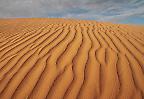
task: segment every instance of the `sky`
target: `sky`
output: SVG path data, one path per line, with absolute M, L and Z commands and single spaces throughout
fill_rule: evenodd
M 0 0 L 0 18 L 29 18 L 33 17 L 56 18 L 70 18 L 83 19 L 101 21 L 106 21 L 115 23 L 119 23 L 138 24 L 144 24 L 144 0 Z

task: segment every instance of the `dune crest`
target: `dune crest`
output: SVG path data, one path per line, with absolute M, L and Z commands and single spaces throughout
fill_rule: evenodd
M 81 20 L 51 19 L 1 19 L 0 22 L 0 99 L 144 99 L 144 31 L 143 27 L 130 25 L 124 25 L 101 22 Z

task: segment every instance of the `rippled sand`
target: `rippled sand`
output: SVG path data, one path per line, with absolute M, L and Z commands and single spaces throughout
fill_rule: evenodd
M 80 20 L 52 19 L 1 19 L 0 22 L 0 99 L 46 99 L 113 99 L 144 99 L 144 26 L 126 25 L 115 24 L 102 22 Z

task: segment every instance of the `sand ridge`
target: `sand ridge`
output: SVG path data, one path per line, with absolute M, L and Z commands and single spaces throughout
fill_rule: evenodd
M 33 19 L 1 19 L 0 22 L 0 99 L 143 99 L 144 97 L 144 30 L 143 26 L 138 26 L 119 24 L 115 24 L 103 22 L 89 21 L 85 20 L 61 19 L 55 19 L 57 18 L 49 19 L 43 18 L 39 19 L 35 18 Z

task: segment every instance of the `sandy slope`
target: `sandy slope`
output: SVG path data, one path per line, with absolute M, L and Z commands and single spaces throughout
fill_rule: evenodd
M 0 99 L 44 99 L 112 99 L 144 99 L 144 30 L 143 26 L 125 25 L 114 24 L 101 22 L 78 20 L 52 19 L 1 19 L 0 22 Z

